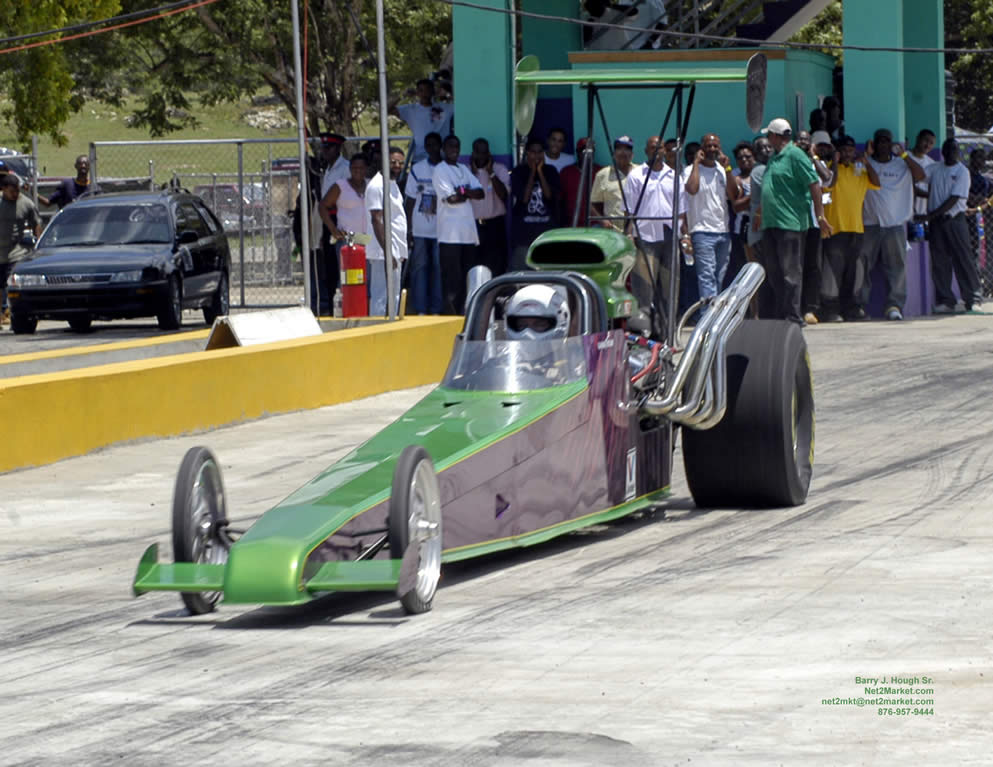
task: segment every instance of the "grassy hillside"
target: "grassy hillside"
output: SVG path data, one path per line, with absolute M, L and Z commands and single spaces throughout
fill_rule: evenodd
M 169 135 L 165 139 L 292 139 L 290 143 L 255 143 L 244 145 L 243 165 L 245 174 L 256 173 L 273 158 L 296 155 L 296 127 L 287 111 L 279 105 L 255 106 L 247 99 L 239 103 L 195 108 L 195 113 L 201 125 L 195 129 L 185 129 Z M 153 145 L 104 148 L 98 153 L 99 173 L 103 176 L 126 177 L 147 177 L 151 167 L 157 183 L 165 182 L 176 172 L 189 184 L 209 183 L 209 174 L 236 174 L 238 165 L 237 148 L 233 145 L 193 146 Z M 155 141 L 146 131 L 129 127 L 124 119 L 127 112 L 99 102 L 89 102 L 82 111 L 71 118 L 64 129 L 69 143 L 63 147 L 56 146 L 47 138 L 39 137 L 39 171 L 41 175 L 72 176 L 75 157 L 89 152 L 90 141 Z M 0 121 L 0 145 L 19 150 L 9 126 Z M 276 122 L 278 126 L 268 131 L 256 125 Z M 374 116 L 369 122 L 370 130 L 376 130 Z

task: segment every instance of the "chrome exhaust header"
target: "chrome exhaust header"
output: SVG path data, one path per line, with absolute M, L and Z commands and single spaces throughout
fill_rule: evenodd
M 744 266 L 728 289 L 704 304 L 707 308 L 682 353 L 671 381 L 671 386 L 662 399 L 648 399 L 641 406 L 641 411 L 651 416 L 664 416 L 677 423 L 699 429 L 711 428 L 723 418 L 727 405 L 726 354 L 727 341 L 744 318 L 753 297 L 764 279 L 764 270 L 758 263 L 750 262 Z M 680 324 L 695 310 L 695 306 L 688 310 Z

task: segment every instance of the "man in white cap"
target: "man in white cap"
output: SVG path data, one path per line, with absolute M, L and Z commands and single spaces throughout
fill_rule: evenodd
M 763 234 L 762 257 L 774 303 L 769 312 L 773 318 L 787 319 L 804 326 L 801 303 L 803 274 L 803 249 L 812 202 L 818 225 L 825 236 L 831 235 L 831 228 L 825 217 L 821 197 L 820 181 L 809 156 L 792 142 L 791 124 L 783 118 L 776 118 L 761 132 L 768 136 L 773 149 L 762 182 L 759 215 Z

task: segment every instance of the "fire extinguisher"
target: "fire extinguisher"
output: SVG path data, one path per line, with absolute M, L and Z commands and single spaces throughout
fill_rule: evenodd
M 341 265 L 340 280 L 342 295 L 342 317 L 361 317 L 368 316 L 368 299 L 366 283 L 366 251 L 364 246 L 360 244 L 353 244 L 354 238 L 354 232 L 348 232 L 346 243 L 341 249 L 340 254 Z

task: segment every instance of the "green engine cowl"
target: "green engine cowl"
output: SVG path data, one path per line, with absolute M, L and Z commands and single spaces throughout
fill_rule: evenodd
M 629 238 L 613 229 L 597 228 L 564 228 L 550 230 L 541 234 L 531 245 L 527 259 L 528 265 L 539 270 L 564 270 L 585 273 L 599 285 L 606 301 L 609 319 L 630 317 L 639 308 L 637 301 L 627 288 L 628 277 L 636 262 L 637 254 L 634 244 Z

